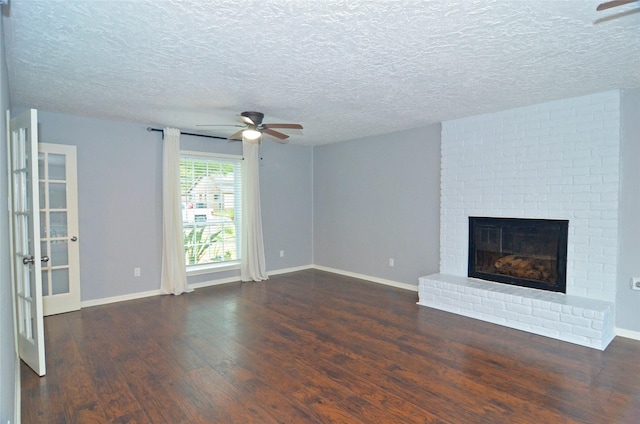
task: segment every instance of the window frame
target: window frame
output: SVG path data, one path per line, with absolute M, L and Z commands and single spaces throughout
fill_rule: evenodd
M 236 239 L 237 253 L 238 259 L 230 261 L 225 261 L 221 262 L 195 265 L 191 265 L 185 264 L 185 267 L 187 276 L 199 275 L 240 269 L 241 259 L 241 237 L 242 219 L 241 214 L 235 215 L 238 220 Z M 240 169 L 239 182 L 240 190 L 242 190 L 242 185 L 243 159 L 242 155 L 237 155 L 208 152 L 185 150 L 179 150 L 180 162 L 184 159 L 200 159 L 214 161 L 218 160 L 237 163 Z M 241 197 L 234 193 L 238 197 L 237 204 L 240 205 L 240 213 L 241 211 Z M 234 204 L 234 211 L 238 209 Z M 180 202 L 182 202 L 182 196 L 180 196 Z

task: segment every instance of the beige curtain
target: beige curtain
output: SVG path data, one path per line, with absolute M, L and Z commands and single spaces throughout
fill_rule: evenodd
M 178 295 L 193 291 L 187 285 L 181 205 L 180 180 L 179 166 L 180 160 L 180 130 L 173 128 L 164 128 L 163 157 L 163 235 L 162 258 L 161 289 L 163 293 Z
M 248 140 L 243 137 L 243 153 L 244 157 L 242 175 L 242 244 L 241 267 L 241 281 L 260 281 L 268 279 L 266 268 L 262 228 L 259 180 L 259 140 Z

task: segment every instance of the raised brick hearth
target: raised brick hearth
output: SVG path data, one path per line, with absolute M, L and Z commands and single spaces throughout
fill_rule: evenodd
M 418 304 L 549 337 L 597 349 L 604 350 L 614 337 L 614 303 L 557 293 L 496 283 L 477 279 L 440 274 L 434 274 L 419 278 L 419 300 Z

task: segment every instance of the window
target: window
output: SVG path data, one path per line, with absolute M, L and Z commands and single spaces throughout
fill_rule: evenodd
M 213 268 L 222 265 L 237 264 L 240 258 L 241 192 L 241 157 L 183 152 L 180 161 L 180 177 L 185 260 L 188 271 Z

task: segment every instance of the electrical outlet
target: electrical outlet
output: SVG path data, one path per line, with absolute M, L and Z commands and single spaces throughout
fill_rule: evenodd
M 640 290 L 640 277 L 633 277 L 631 281 L 631 286 L 632 290 Z
M 137 267 L 135 268 L 134 269 L 134 277 L 140 277 L 141 275 L 141 268 Z
M 281 256 L 279 257 L 283 257 L 285 256 L 285 252 L 284 250 L 280 250 L 279 255 Z
M 389 267 L 394 267 L 394 260 L 395 259 L 391 258 L 389 260 Z

